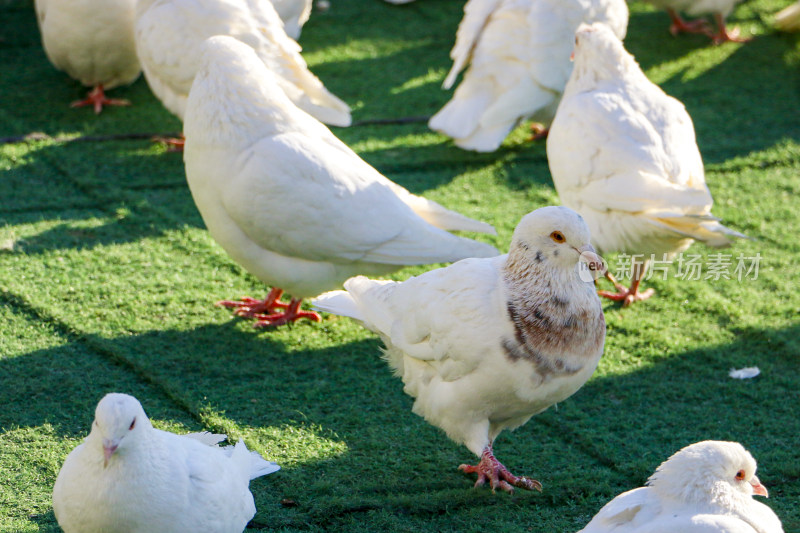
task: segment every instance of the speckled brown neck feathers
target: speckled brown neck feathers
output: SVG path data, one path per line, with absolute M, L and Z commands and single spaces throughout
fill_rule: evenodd
M 504 280 L 508 289 L 507 311 L 514 326 L 515 337 L 502 339 L 504 349 L 510 360 L 526 359 L 534 365 L 545 381 L 553 376 L 574 374 L 580 371 L 587 362 L 595 363 L 602 351 L 605 334 L 605 324 L 601 306 L 592 286 L 579 280 L 574 272 L 549 263 L 547 257 L 519 246 L 511 251 L 504 270 Z M 532 261 L 524 257 L 531 254 L 536 258 Z

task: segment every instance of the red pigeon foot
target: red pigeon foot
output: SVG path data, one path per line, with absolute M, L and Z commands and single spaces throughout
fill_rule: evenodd
M 512 474 L 494 457 L 491 443 L 482 452 L 480 463 L 476 465 L 470 465 L 462 464 L 458 468 L 468 474 L 477 473 L 478 477 L 474 487 L 479 487 L 489 482 L 493 492 L 498 488 L 507 492 L 513 492 L 515 486 L 528 490 L 542 490 L 542 484 L 538 481 L 524 476 L 518 477 Z
M 751 40 L 751 38 L 743 37 L 740 36 L 739 28 L 727 29 L 724 19 L 721 14 L 715 14 L 715 19 L 717 23 L 718 29 L 717 33 L 711 35 L 714 44 L 719 44 L 730 41 L 731 42 L 747 42 Z
M 287 324 L 302 319 L 308 319 L 317 322 L 321 321 L 320 315 L 312 311 L 305 311 L 300 309 L 301 299 L 293 299 L 290 302 L 285 312 L 281 312 L 268 314 L 256 314 L 255 317 L 258 321 L 252 326 L 256 328 L 275 327 Z
M 549 128 L 540 123 L 532 123 L 530 128 L 532 135 L 529 139 L 529 141 L 536 141 L 543 140 L 547 139 L 549 132 Z
M 129 100 L 121 99 L 112 99 L 106 98 L 102 85 L 97 85 L 93 90 L 89 92 L 86 99 L 75 101 L 70 104 L 71 107 L 76 107 L 93 106 L 94 112 L 98 115 L 102 110 L 104 105 L 107 106 L 130 106 L 131 104 Z
M 290 304 L 279 301 L 284 291 L 274 287 L 263 301 L 248 297 L 243 297 L 240 301 L 232 300 L 225 300 L 217 302 L 216 305 L 234 309 L 234 314 L 242 317 L 253 318 L 259 315 L 265 315 L 274 313 L 279 309 L 284 309 L 288 308 Z
M 710 26 L 707 21 L 702 19 L 687 21 L 681 18 L 677 11 L 669 9 L 667 11 L 672 21 L 670 28 L 670 32 L 673 36 L 677 36 L 680 33 L 698 33 L 709 34 L 710 30 Z
M 153 141 L 165 144 L 168 152 L 184 152 L 185 138 L 182 134 L 180 137 L 174 137 L 156 136 L 152 138 Z
M 597 292 L 598 295 L 615 301 L 622 301 L 625 308 L 635 301 L 642 301 L 647 299 L 652 296 L 655 292 L 653 288 L 649 288 L 643 292 L 639 292 L 639 288 L 641 281 L 641 270 L 637 271 L 635 270 L 633 274 L 633 281 L 631 287 L 627 288 L 621 284 L 607 271 L 605 275 L 615 286 L 617 292 L 606 291 L 602 290 Z

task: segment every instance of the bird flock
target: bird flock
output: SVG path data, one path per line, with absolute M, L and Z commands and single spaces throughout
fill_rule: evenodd
M 562 205 L 538 207 L 518 221 L 507 252 L 451 232 L 495 233 L 493 227 L 413 194 L 371 167 L 324 125 L 351 126 L 350 108 L 308 69 L 297 41 L 313 7 L 310 0 L 35 0 L 44 49 L 53 65 L 92 90 L 86 99 L 71 104 L 95 109 L 132 103 L 107 97 L 104 91 L 134 81 L 142 71 L 154 95 L 183 122 L 183 139 L 170 141 L 183 150 L 186 178 L 194 201 L 212 238 L 238 263 L 271 288 L 268 297 L 218 301 L 261 327 L 278 327 L 301 319 L 322 320 L 316 310 L 349 317 L 380 336 L 386 347 L 383 357 L 414 400 L 412 411 L 473 452 L 478 461 L 458 468 L 494 491 L 543 490 L 542 481 L 512 473 L 495 457 L 495 437 L 571 396 L 590 378 L 603 355 L 606 331 L 601 296 L 629 305 L 652 296 L 653 289 L 639 290 L 647 262 L 632 266 L 632 286 L 624 287 L 607 270 L 599 253 L 616 252 L 671 257 L 698 241 L 719 248 L 746 237 L 715 219 L 691 118 L 682 104 L 649 81 L 623 43 L 629 21 L 625 0 L 467 0 L 451 53 L 453 64 L 442 85 L 449 90 L 463 73 L 450 101 L 427 122 L 429 127 L 450 137 L 459 148 L 491 153 L 522 120 L 534 120 L 535 140 L 545 140 L 549 168 Z M 256 512 L 248 481 L 280 469 L 241 443 L 220 448 L 227 436 L 204 433 L 179 436 L 153 427 L 139 402 L 128 394 L 110 393 L 99 401 L 89 436 L 67 456 L 53 488 L 54 515 L 65 532 L 241 532 Z M 582 531 L 586 533 L 783 532 L 781 522 L 770 508 L 752 498 L 769 494 L 756 476 L 755 459 L 737 442 L 704 441 L 686 446 L 660 465 L 645 486 L 623 493 L 604 506 Z M 669 14 L 672 33 L 701 32 L 715 43 L 746 40 L 724 24 L 738 0 L 648 0 Z M 373 279 L 407 265 L 453 263 L 401 282 Z M 786 29 L 800 27 L 795 5 L 779 14 L 776 24 Z M 684 20 L 681 15 L 713 15 L 716 30 L 704 19 Z M 615 291 L 596 289 L 604 275 L 614 283 Z M 308 297 L 316 311 L 300 307 Z M 386 0 L 401 5 L 413 0 Z

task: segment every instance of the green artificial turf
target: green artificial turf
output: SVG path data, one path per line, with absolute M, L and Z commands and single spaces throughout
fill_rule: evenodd
M 774 33 L 770 17 L 791 0 L 752 0 L 740 5 L 729 19 L 754 41 L 713 47 L 704 36 L 669 36 L 667 15 L 639 2 L 632 5 L 627 45 L 650 77 L 685 104 L 693 118 L 718 218 L 752 238 L 728 249 L 731 279 L 684 281 L 674 265 L 665 279 L 650 280 L 657 297 L 627 309 L 604 302 L 608 331 L 605 354 L 595 375 L 575 396 L 497 439 L 496 454 L 512 471 L 537 477 L 544 485 L 544 493 L 494 494 L 455 469 L 472 454 L 410 411 L 412 402 L 380 357 L 380 341 L 351 321 L 334 316 L 273 331 L 258 331 L 212 303 L 222 298 L 266 294 L 266 288 L 232 261 L 207 234 L 187 188 L 181 156 L 145 139 L 65 141 L 75 137 L 180 132 L 180 125 L 151 94 L 143 78 L 110 94 L 133 101 L 133 108 L 111 108 L 98 115 L 66 105 L 86 91 L 49 64 L 41 47 L 31 0 L 0 0 L 0 138 L 43 132 L 55 139 L 0 144 L 0 531 L 58 531 L 49 496 L 62 460 L 89 430 L 96 402 L 108 391 L 128 392 L 139 398 L 156 426 L 180 432 L 206 430 L 225 432 L 282 465 L 281 472 L 251 482 L 258 509 L 253 528 L 283 531 L 577 531 L 615 494 L 643 484 L 656 466 L 680 447 L 707 438 L 742 442 L 759 461 L 759 475 L 787 532 L 800 532 L 800 401 L 800 295 L 798 287 L 800 256 L 800 36 Z M 519 217 L 540 206 L 559 203 L 548 172 L 544 143 L 529 143 L 525 124 L 515 130 L 497 152 L 483 155 L 462 151 L 422 123 L 376 124 L 362 121 L 431 115 L 453 94 L 440 88 L 464 2 L 427 0 L 396 7 L 379 0 L 332 0 L 329 11 L 313 13 L 300 38 L 308 64 L 330 89 L 353 107 L 356 126 L 333 131 L 370 163 L 402 186 L 497 227 L 498 236 L 475 235 L 505 251 Z M 744 259 L 760 254 L 759 273 L 738 281 L 733 270 L 740 253 Z M 757 365 L 763 374 L 748 382 L 728 378 L 729 369 Z M 707 266 L 717 252 L 695 244 L 689 251 Z M 400 280 L 431 267 L 414 267 L 393 275 Z

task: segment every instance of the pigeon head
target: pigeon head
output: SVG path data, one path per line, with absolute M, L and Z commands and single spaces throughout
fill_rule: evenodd
M 768 492 L 755 475 L 756 463 L 750 453 L 739 443 L 720 441 L 704 441 L 687 446 L 677 452 L 659 466 L 647 482 L 653 489 L 666 497 L 679 499 L 687 503 L 717 503 L 729 508 L 735 506 L 737 501 L 757 495 L 767 496 Z
M 580 77 L 589 76 L 593 79 L 617 79 L 630 70 L 631 63 L 635 64 L 635 60 L 625 49 L 622 42 L 608 25 L 598 22 L 591 24 L 581 24 L 575 32 L 575 45 L 572 56 L 574 63 L 574 72 L 573 77 Z
M 580 260 L 588 261 L 595 268 L 601 268 L 602 260 L 596 253 L 590 242 L 590 232 L 582 217 L 574 210 L 561 206 L 550 206 L 535 210 L 522 218 L 513 235 L 510 253 L 515 256 L 524 255 L 526 264 L 546 264 L 559 269 L 573 271 Z
M 142 434 L 152 427 L 139 401 L 130 395 L 117 393 L 109 393 L 98 403 L 91 433 L 99 439 L 103 449 L 104 459 L 104 466 L 107 466 L 111 456 L 128 448 L 140 438 Z

